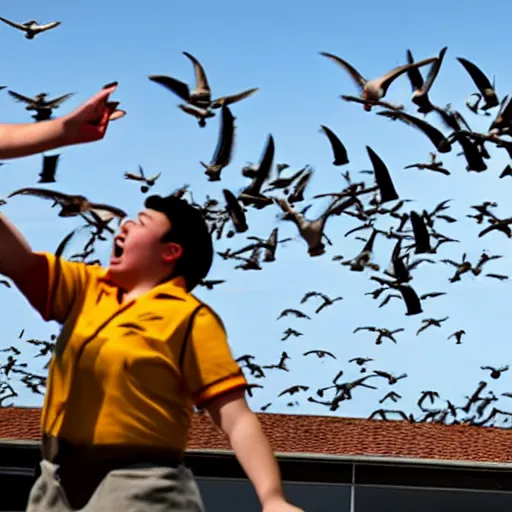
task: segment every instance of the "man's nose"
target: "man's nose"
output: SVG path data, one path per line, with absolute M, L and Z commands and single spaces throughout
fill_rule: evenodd
M 126 234 L 130 228 L 134 223 L 134 221 L 130 219 L 128 219 L 121 224 L 120 229 L 123 234 Z

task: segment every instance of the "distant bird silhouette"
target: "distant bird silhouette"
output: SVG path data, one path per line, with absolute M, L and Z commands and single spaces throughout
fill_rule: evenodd
M 306 293 L 301 300 L 301 304 L 305 303 L 308 300 L 313 297 L 318 297 L 322 299 L 322 304 L 316 309 L 315 313 L 319 313 L 324 308 L 333 304 L 338 301 L 343 300 L 343 297 L 337 297 L 332 299 L 325 294 L 320 292 L 312 291 Z
M 52 22 L 45 24 L 38 24 L 36 20 L 31 20 L 22 23 L 14 22 L 5 18 L 0 17 L 0 21 L 1 21 L 25 33 L 25 38 L 29 39 L 34 39 L 36 35 L 38 35 L 42 33 L 50 30 L 60 25 L 62 23 L 59 21 Z
M 481 369 L 484 370 L 490 370 L 490 377 L 494 379 L 498 379 L 501 375 L 502 373 L 508 371 L 509 369 L 509 365 L 498 368 L 496 368 L 489 366 L 482 366 Z
M 305 356 L 311 354 L 313 354 L 317 356 L 321 359 L 327 356 L 332 357 L 330 358 L 336 359 L 336 357 L 331 352 L 324 350 L 312 350 L 305 352 L 303 355 Z

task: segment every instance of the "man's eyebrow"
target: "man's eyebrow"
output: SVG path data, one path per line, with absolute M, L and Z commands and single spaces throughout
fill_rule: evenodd
M 145 219 L 150 220 L 153 218 L 147 212 L 143 211 L 138 214 L 139 219 Z

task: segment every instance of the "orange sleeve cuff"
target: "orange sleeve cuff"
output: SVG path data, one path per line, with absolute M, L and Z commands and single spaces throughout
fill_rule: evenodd
M 245 376 L 242 374 L 238 374 L 216 382 L 212 384 L 204 389 L 194 397 L 197 407 L 201 407 L 204 403 L 213 399 L 220 395 L 238 388 L 247 386 L 247 382 Z

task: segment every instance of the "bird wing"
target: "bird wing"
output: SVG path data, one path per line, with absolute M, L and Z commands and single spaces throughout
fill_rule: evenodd
M 77 232 L 82 229 L 83 226 L 78 227 L 73 230 L 63 238 L 56 250 L 54 256 L 59 257 L 63 254 L 64 250 L 67 246 L 70 241 Z
M 421 295 L 420 299 L 423 300 L 429 298 L 433 298 L 441 296 L 446 294 L 446 292 L 432 292 L 428 293 Z
M 130 172 L 125 172 L 124 174 L 124 178 L 127 179 L 138 181 L 145 181 L 144 177 Z
M 443 47 L 440 52 L 436 61 L 432 65 L 424 85 L 423 89 L 425 93 L 428 93 L 434 81 L 438 74 L 446 52 L 448 47 Z
M 218 141 L 216 149 L 210 165 L 220 165 L 224 167 L 228 165 L 231 159 L 234 142 L 234 118 L 229 108 L 223 105 L 221 112 L 221 123 Z
M 242 232 L 247 231 L 248 227 L 246 221 L 245 213 L 237 199 L 231 191 L 227 189 L 223 189 L 223 193 L 226 203 L 226 208 L 232 220 L 235 227 L 238 232 Z
M 322 130 L 328 138 L 331 145 L 334 157 L 333 165 L 337 166 L 342 165 L 349 163 L 347 151 L 345 147 L 341 141 L 333 131 L 325 125 L 321 125 Z
M 284 395 L 287 394 L 292 394 L 295 390 L 296 386 L 292 386 L 284 390 L 278 395 L 279 397 Z
M 480 232 L 478 236 L 481 237 L 490 232 L 499 228 L 502 224 L 498 223 L 494 224 L 492 224 Z
M 224 105 L 229 105 L 235 103 L 244 99 L 255 93 L 260 88 L 252 88 L 236 94 L 235 94 L 218 98 L 212 101 L 210 106 L 215 109 L 220 107 Z
M 89 202 L 89 210 L 94 210 L 96 214 L 98 214 L 104 221 L 111 216 L 117 217 L 121 219 L 127 216 L 127 213 L 123 210 L 117 207 L 106 204 L 100 203 L 95 203 Z
M 457 57 L 457 59 L 463 66 L 471 77 L 473 81 L 479 90 L 484 96 L 486 100 L 488 106 L 497 106 L 499 102 L 492 85 L 486 75 L 482 71 L 482 70 L 473 63 L 466 59 L 465 58 Z
M 57 107 L 66 100 L 76 94 L 77 93 L 69 93 L 64 95 L 63 95 L 47 102 L 52 108 L 56 108 Z
M 413 90 L 413 92 L 417 90 L 421 90 L 423 86 L 424 82 L 421 73 L 417 67 L 407 69 L 407 74 Z M 412 64 L 414 61 L 411 51 L 407 49 L 407 58 L 408 64 Z
M 381 194 L 381 201 L 382 203 L 393 200 L 400 199 L 393 184 L 388 168 L 383 161 L 370 146 L 366 146 L 367 151 L 371 161 L 374 171 L 375 179 Z
M 269 178 L 273 163 L 275 151 L 275 145 L 273 136 L 269 134 L 267 141 L 264 152 L 252 183 L 250 187 L 259 192 L 264 183 Z
M 40 178 L 40 183 L 44 183 L 55 182 L 55 176 L 58 160 L 61 154 L 55 154 L 57 155 L 44 156 L 43 161 L 43 167 L 41 173 L 39 174 Z
M 22 24 L 14 22 L 2 17 L 0 17 L 0 21 L 2 21 L 7 24 L 17 29 L 25 31 L 26 29 L 26 27 Z
M 162 75 L 150 75 L 148 78 L 152 81 L 161 85 L 169 90 L 178 96 L 185 101 L 189 101 L 190 93 L 189 86 L 185 83 L 174 78 L 168 76 Z
M 377 79 L 380 86 L 384 93 L 385 94 L 391 83 L 397 78 L 408 70 L 412 68 L 416 68 L 432 63 L 437 59 L 434 57 L 396 67 L 381 77 Z
M 292 194 L 288 197 L 297 196 L 303 193 L 309 183 L 311 179 L 313 174 L 313 170 L 310 169 L 305 173 L 298 179 L 293 192 L 292 193 Z
M 8 195 L 8 199 L 17 195 L 29 195 L 39 197 L 45 199 L 49 199 L 60 202 L 64 202 L 70 200 L 72 196 L 56 191 L 40 188 L 30 187 L 26 187 L 17 190 Z
M 200 108 L 197 107 L 189 104 L 179 104 L 178 107 L 179 108 L 186 113 L 195 117 L 199 119 L 204 118 L 213 117 L 214 115 L 213 113 L 208 110 Z
M 411 224 L 412 224 L 415 241 L 416 248 L 415 253 L 418 254 L 423 253 L 430 252 L 431 249 L 430 244 L 430 237 L 427 228 L 423 219 L 417 212 L 411 210 L 410 216 Z
M 14 91 L 8 90 L 8 94 L 13 97 L 16 101 L 25 103 L 30 104 L 34 103 L 34 99 L 27 96 L 22 95 Z
M 309 298 L 319 296 L 320 294 L 319 292 L 313 291 L 309 291 L 311 292 L 307 292 L 302 298 L 300 302 L 301 304 L 306 302 Z
M 189 58 L 192 62 L 194 67 L 196 86 L 196 91 L 206 92 L 210 93 L 211 91 L 207 78 L 207 76 L 203 67 L 195 57 L 189 53 L 184 51 L 183 54 Z
M 46 24 L 40 25 L 38 25 L 37 30 L 41 32 L 44 31 L 54 28 L 60 25 L 62 23 L 59 21 L 54 21 L 56 22 L 51 22 Z
M 508 280 L 509 278 L 508 276 L 504 275 L 497 274 L 491 273 L 486 274 L 486 276 L 500 280 Z
M 350 64 L 344 60 L 337 56 L 326 52 L 320 52 L 320 54 L 328 58 L 342 67 L 347 71 L 360 89 L 361 91 L 367 82 L 367 80 Z
M 367 330 L 371 332 L 376 332 L 377 330 L 375 327 L 371 326 L 362 326 L 360 327 L 356 327 L 358 328 L 354 329 L 353 333 L 355 333 L 361 330 Z
M 451 151 L 451 146 L 449 142 L 442 133 L 441 131 L 432 125 L 421 119 L 404 112 L 388 111 L 382 111 L 377 114 L 389 118 L 397 118 L 406 123 L 415 127 L 423 132 L 432 142 L 440 153 L 445 153 Z
M 407 316 L 418 314 L 422 312 L 421 302 L 416 292 L 411 286 L 407 285 L 399 285 L 398 288 L 406 305 L 407 309 Z

